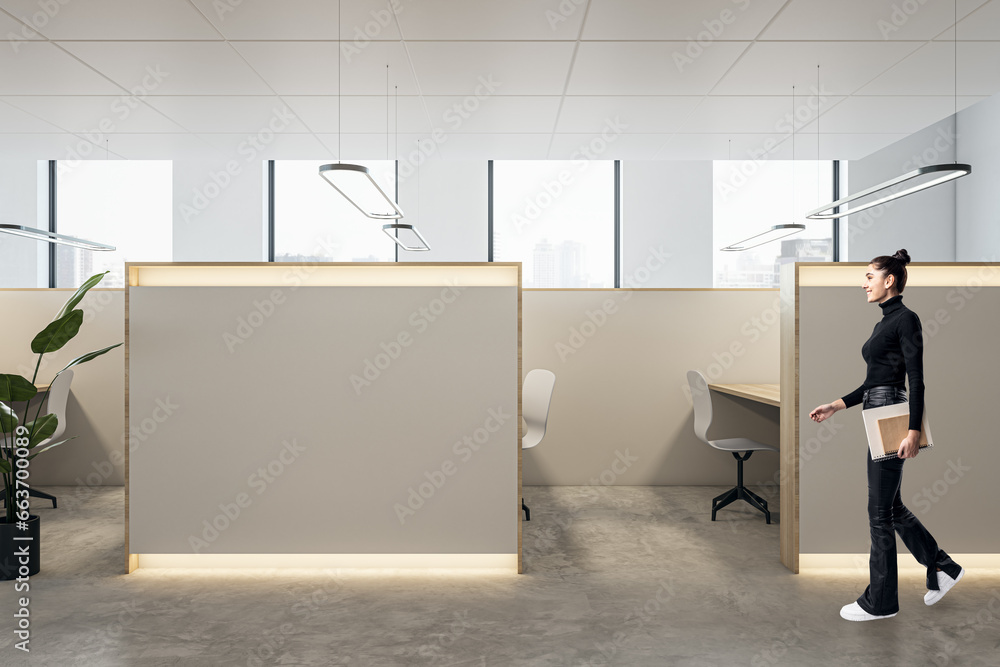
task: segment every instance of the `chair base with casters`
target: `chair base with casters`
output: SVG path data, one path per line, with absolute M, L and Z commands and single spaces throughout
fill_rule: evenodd
M 34 497 L 52 501 L 53 509 L 57 508 L 57 498 L 54 496 L 36 489 L 29 487 L 28 492 L 30 497 Z M 0 499 L 6 507 L 6 490 L 1 488 L 0 489 Z
M 523 511 L 525 515 L 525 519 L 526 521 L 530 521 L 530 509 L 529 507 L 525 505 L 523 498 L 521 500 L 521 508 Z
M 763 513 L 767 524 L 771 523 L 770 514 L 766 501 L 745 487 L 743 483 L 743 463 L 751 457 L 753 450 L 740 453 L 735 451 L 731 452 L 737 462 L 738 479 L 736 487 L 714 498 L 712 502 L 712 521 L 716 521 L 716 515 L 719 510 L 738 500 L 743 500 Z

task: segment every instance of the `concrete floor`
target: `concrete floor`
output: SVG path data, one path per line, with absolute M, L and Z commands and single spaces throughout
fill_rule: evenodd
M 51 487 L 61 502 L 56 511 L 34 502 L 42 521 L 42 572 L 31 580 L 32 652 L 27 656 L 14 649 L 11 612 L 16 598 L 11 581 L 0 583 L 0 665 L 192 665 L 434 665 L 445 667 L 624 665 L 677 666 L 1000 665 L 1000 570 L 973 570 L 940 604 L 924 606 L 922 572 L 908 569 L 900 575 L 901 611 L 894 619 L 854 624 L 838 618 L 839 607 L 854 600 L 867 583 L 867 571 L 839 570 L 792 576 L 778 561 L 778 525 L 768 525 L 748 507 L 731 506 L 710 522 L 710 499 L 723 490 L 716 487 L 527 487 L 524 492 L 533 520 L 524 524 L 525 574 L 300 571 L 147 571 L 123 576 L 123 488 Z

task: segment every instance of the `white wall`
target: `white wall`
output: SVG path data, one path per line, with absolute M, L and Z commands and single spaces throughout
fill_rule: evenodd
M 1000 95 L 996 95 L 959 113 L 959 129 L 958 158 L 960 162 L 971 164 L 973 168 L 972 174 L 957 181 L 956 260 L 965 262 L 976 261 L 1000 261 L 1000 202 L 996 188 L 1000 182 Z
M 906 248 L 914 262 L 956 261 L 955 182 L 950 182 L 895 200 L 888 204 L 847 217 L 848 256 L 845 261 L 868 261 L 875 256 L 890 255 L 901 248 Z M 956 145 L 954 130 L 954 117 L 949 117 L 899 141 L 861 160 L 850 162 L 848 192 L 857 192 L 922 166 L 955 161 Z M 967 132 L 957 142 L 969 142 L 977 140 Z
M 48 229 L 47 192 L 47 165 L 46 161 L 22 160 L 0 160 L 0 223 Z M 0 288 L 48 287 L 48 244 L 41 242 L 4 233 L 0 235 Z
M 419 180 L 416 172 L 409 173 L 408 162 L 400 162 L 399 185 L 399 203 L 406 216 L 399 222 L 416 225 L 431 247 L 429 252 L 399 251 L 399 261 L 460 262 L 472 262 L 487 261 L 488 193 L 488 165 L 486 160 L 468 161 L 429 160 L 419 167 Z M 404 242 L 411 243 L 408 236 Z
M 713 287 L 713 165 L 711 161 L 625 161 L 622 166 L 622 252 L 623 286 L 644 287 Z M 643 271 L 664 255 L 668 256 L 657 271 Z

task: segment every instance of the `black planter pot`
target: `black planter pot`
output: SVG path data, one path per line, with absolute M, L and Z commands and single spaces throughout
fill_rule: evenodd
M 27 530 L 22 530 L 17 527 L 17 521 L 13 524 L 7 523 L 5 518 L 0 519 L 0 580 L 12 580 L 25 575 L 32 576 L 40 572 L 40 518 L 35 515 L 30 515 L 27 524 Z M 27 564 L 22 563 L 21 559 L 25 558 L 21 551 L 27 548 Z M 24 572 L 21 568 L 28 568 Z

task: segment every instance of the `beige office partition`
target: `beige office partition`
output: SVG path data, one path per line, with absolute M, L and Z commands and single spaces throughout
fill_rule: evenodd
M 867 445 L 860 405 L 839 413 L 819 425 L 808 418 L 812 409 L 848 394 L 864 382 L 866 367 L 860 351 L 882 314 L 877 304 L 869 304 L 861 287 L 867 263 L 799 264 L 787 269 L 782 286 L 797 293 L 796 307 L 784 313 L 783 327 L 798 334 L 782 338 L 783 392 L 785 374 L 797 377 L 797 391 L 783 398 L 783 405 L 795 405 L 782 429 L 782 450 L 797 455 L 783 458 L 782 476 L 787 494 L 797 490 L 797 512 L 783 497 L 782 561 L 791 569 L 826 566 L 867 567 L 869 544 L 866 471 Z M 1000 449 L 989 435 L 994 412 L 996 378 L 1000 376 L 1000 355 L 995 354 L 995 342 L 1000 325 L 1000 265 L 987 263 L 911 264 L 902 302 L 920 317 L 923 329 L 925 404 L 935 446 L 905 463 L 900 499 L 935 536 L 941 547 L 967 566 L 1000 564 L 1000 535 L 989 527 L 1000 504 L 995 493 L 995 471 L 1000 469 Z M 900 541 L 900 554 L 908 553 Z
M 537 367 L 552 370 L 556 376 L 546 435 L 539 446 L 524 453 L 524 484 L 537 485 L 733 485 L 737 479 L 734 458 L 696 439 L 693 426 L 693 409 L 686 374 L 691 369 L 701 370 L 711 383 L 778 383 L 779 293 L 774 289 L 529 289 L 524 291 L 524 374 Z M 778 407 L 712 391 L 714 418 L 709 438 L 748 437 L 778 445 Z M 746 463 L 746 481 L 767 497 L 777 497 L 778 457 L 761 451 Z
M 136 567 L 292 566 L 459 567 L 520 568 L 520 264 L 239 264 L 129 265 L 127 325 L 127 406 L 162 401 L 170 413 L 128 455 L 126 540 L 130 571 Z M 142 415 L 130 415 L 131 427 L 141 427 Z

